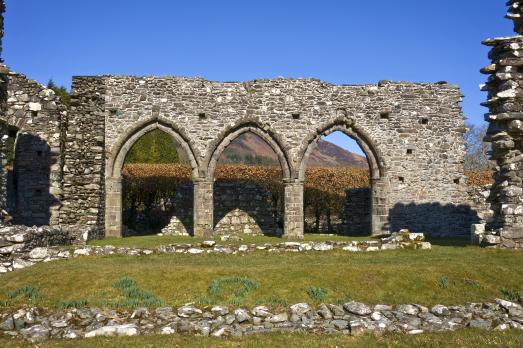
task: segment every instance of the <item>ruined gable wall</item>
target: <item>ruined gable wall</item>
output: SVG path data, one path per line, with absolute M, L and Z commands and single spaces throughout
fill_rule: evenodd
M 10 213 L 14 218 L 15 223 L 31 225 L 58 225 L 58 212 L 60 208 L 62 178 L 61 171 L 63 160 L 61 149 L 61 130 L 67 118 L 67 112 L 66 108 L 53 91 L 21 74 L 9 71 L 6 75 L 7 81 L 7 109 L 1 120 L 11 129 L 17 131 L 14 168 L 14 175 L 16 183 L 15 202 L 16 209 Z

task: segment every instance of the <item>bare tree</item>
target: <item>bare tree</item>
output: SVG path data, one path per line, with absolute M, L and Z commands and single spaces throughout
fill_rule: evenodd
M 488 126 L 486 123 L 479 126 L 472 124 L 467 124 L 467 131 L 465 134 L 466 147 L 465 162 L 464 161 L 465 170 L 484 170 L 489 168 L 489 157 L 488 153 L 490 150 L 490 144 L 483 141 L 487 131 Z

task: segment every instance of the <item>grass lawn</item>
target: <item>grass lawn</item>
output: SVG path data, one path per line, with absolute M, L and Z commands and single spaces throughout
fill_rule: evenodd
M 327 290 L 325 302 L 336 303 L 352 299 L 373 304 L 382 303 L 388 304 L 415 303 L 430 305 L 440 303 L 449 305 L 470 302 L 491 301 L 501 296 L 501 288 L 523 292 L 522 252 L 506 250 L 492 250 L 469 246 L 445 246 L 442 240 L 442 246 L 435 245 L 431 251 L 402 250 L 371 253 L 351 253 L 343 251 L 287 253 L 276 254 L 262 251 L 241 255 L 202 254 L 198 255 L 176 254 L 162 254 L 146 256 L 126 256 L 84 257 L 39 264 L 25 269 L 2 275 L 0 285 L 0 302 L 8 299 L 7 292 L 29 285 L 37 288 L 40 294 L 39 306 L 57 306 L 64 300 L 87 300 L 88 306 L 104 306 L 110 301 L 117 302 L 122 300 L 121 291 L 111 286 L 114 281 L 125 276 L 133 278 L 140 288 L 147 290 L 162 300 L 165 305 L 175 306 L 191 302 L 227 304 L 231 303 L 250 306 L 260 303 L 271 305 L 302 302 L 314 303 L 307 293 L 309 287 L 320 287 Z M 251 278 L 260 284 L 259 288 L 253 289 L 240 299 L 233 297 L 233 291 L 238 285 L 224 286 L 221 296 L 210 294 L 207 289 L 211 281 L 224 276 L 238 276 Z M 20 295 L 6 305 L 16 307 L 29 301 Z
M 148 235 L 142 236 L 119 238 L 115 237 L 92 241 L 89 244 L 93 246 L 103 246 L 110 245 L 118 247 L 130 247 L 153 248 L 162 245 L 166 245 L 180 243 L 187 243 L 196 244 L 206 240 L 214 240 L 219 244 L 237 245 L 246 244 L 262 244 L 266 243 L 275 244 L 291 241 L 280 237 L 257 236 L 242 236 L 243 241 L 232 241 L 222 242 L 218 236 L 207 238 L 199 238 L 188 236 L 167 236 Z M 305 234 L 303 241 L 312 241 L 316 242 L 327 241 L 361 241 L 372 240 L 375 238 L 368 236 L 364 237 L 358 236 L 354 237 L 322 234 Z
M 145 336 L 125 338 L 100 338 L 63 341 L 55 340 L 37 344 L 41 348 L 64 347 L 78 348 L 119 347 L 214 347 L 226 348 L 239 347 L 284 347 L 288 348 L 309 347 L 408 347 L 416 348 L 421 347 L 451 347 L 455 348 L 468 347 L 523 347 L 523 332 L 519 331 L 499 332 L 490 332 L 470 330 L 463 330 L 456 332 L 419 335 L 415 336 L 395 335 L 378 338 L 372 336 L 356 337 L 349 337 L 329 335 L 322 336 L 302 334 L 270 334 L 237 338 L 222 339 L 175 335 L 165 336 Z M 0 338 L 0 346 L 5 348 L 26 347 L 33 347 L 34 345 L 28 343 Z

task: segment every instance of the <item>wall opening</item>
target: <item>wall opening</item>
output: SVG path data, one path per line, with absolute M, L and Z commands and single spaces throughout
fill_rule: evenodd
M 187 154 L 171 135 L 159 129 L 154 129 L 143 135 L 135 142 L 126 154 L 122 175 L 122 236 L 159 234 L 170 235 L 193 235 L 193 187 L 191 179 L 191 167 L 189 163 Z
M 49 144 L 43 139 L 35 135 L 21 131 L 15 127 L 9 127 L 5 142 L 6 150 L 6 185 L 7 197 L 6 208 L 14 224 L 33 226 L 50 225 L 52 207 L 57 204 L 56 198 L 50 194 L 50 174 L 53 161 Z
M 306 164 L 304 188 L 304 205 L 305 233 L 321 233 L 357 236 L 358 235 L 371 235 L 371 199 L 370 176 L 368 161 L 365 154 L 355 140 L 340 130 L 329 133 L 323 133 L 312 146 Z
M 283 229 L 283 186 L 282 171 L 278 155 L 267 141 L 249 130 L 238 135 L 233 135 L 229 143 L 219 155 L 214 173 L 215 182 L 213 190 L 214 208 L 214 233 L 218 235 L 258 235 L 281 236 Z

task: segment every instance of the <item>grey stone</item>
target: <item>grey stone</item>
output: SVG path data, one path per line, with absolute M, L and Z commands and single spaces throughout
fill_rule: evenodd
M 367 305 L 363 303 L 352 301 L 347 303 L 343 304 L 343 308 L 349 312 L 350 313 L 356 314 L 361 316 L 368 315 L 372 313 L 372 309 Z
M 39 342 L 48 339 L 50 335 L 50 330 L 42 325 L 35 325 L 25 329 L 22 329 L 20 332 L 24 338 L 25 338 L 32 342 Z
M 182 306 L 177 309 L 178 316 L 185 318 L 200 316 L 203 312 L 199 309 L 195 307 L 191 306 Z
M 14 330 L 15 326 L 14 325 L 14 321 L 12 317 L 11 317 L 0 323 L 0 330 L 5 331 L 7 331 Z
M 131 316 L 132 319 L 136 318 L 140 319 L 141 318 L 145 318 L 149 316 L 149 312 L 147 308 L 143 307 L 139 308 L 136 308 L 133 312 Z
M 251 312 L 254 316 L 263 317 L 263 318 L 271 316 L 272 314 L 266 306 L 256 306 L 258 307 L 254 307 Z
M 85 333 L 84 337 L 87 338 L 98 337 L 103 336 L 108 337 L 115 336 L 119 337 L 128 336 L 135 336 L 139 334 L 139 330 L 137 326 L 133 324 L 124 324 L 122 325 L 104 326 L 98 329 Z
M 279 323 L 288 321 L 288 314 L 286 313 L 281 313 L 279 314 L 273 315 L 267 318 L 267 320 L 271 323 Z
M 345 320 L 332 320 L 331 323 L 337 330 L 341 330 L 348 329 L 349 327 L 349 322 Z
M 330 304 L 328 306 L 331 311 L 333 312 L 334 316 L 340 317 L 345 315 L 346 314 L 342 306 L 338 305 Z
M 229 309 L 227 307 L 217 306 L 213 306 L 210 311 L 216 315 L 222 316 L 227 314 L 229 313 Z
M 290 307 L 292 313 L 298 315 L 298 316 L 302 316 L 308 312 L 311 311 L 311 307 L 308 304 L 304 303 L 297 303 L 299 304 L 295 304 Z
M 327 305 L 323 304 L 321 304 L 318 310 L 318 314 L 324 319 L 332 319 L 332 315 L 333 316 Z
M 398 305 L 396 308 L 397 311 L 408 315 L 417 315 L 420 311 L 420 310 L 417 306 L 408 304 L 404 304 L 406 305 Z
M 446 316 L 450 315 L 450 311 L 449 311 L 448 307 L 447 307 L 443 305 L 436 305 L 431 308 L 431 313 L 432 313 L 438 316 Z
M 469 327 L 473 328 L 482 329 L 490 329 L 492 325 L 492 323 L 490 320 L 486 320 L 479 318 L 472 320 L 469 323 Z
M 201 244 L 202 247 L 209 248 L 214 247 L 216 244 L 217 243 L 213 240 L 209 240 L 207 241 L 203 241 Z
M 29 252 L 29 258 L 34 259 L 43 259 L 49 256 L 49 252 L 48 248 L 42 247 L 39 247 L 35 248 Z
M 234 311 L 234 315 L 235 315 L 237 321 L 240 323 L 251 320 L 250 319 L 250 316 L 246 309 L 238 309 Z

